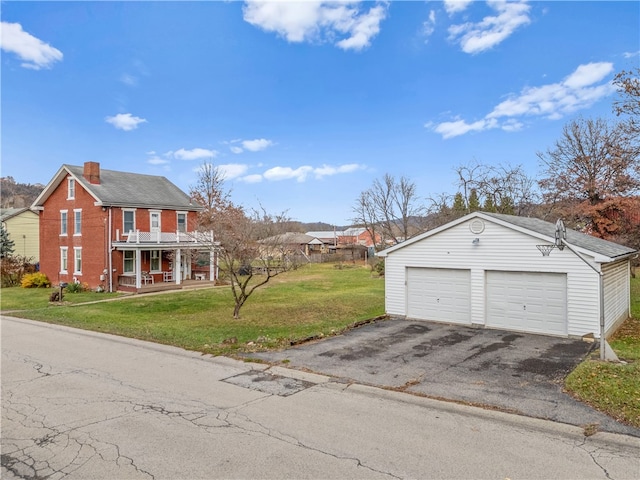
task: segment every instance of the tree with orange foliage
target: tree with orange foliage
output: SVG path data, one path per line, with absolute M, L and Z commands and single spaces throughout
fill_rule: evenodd
M 601 238 L 610 238 L 620 233 L 622 220 L 636 195 L 640 192 L 640 148 L 619 124 L 612 124 L 602 119 L 580 119 L 568 123 L 563 129 L 562 136 L 556 143 L 554 147 L 538 154 L 544 168 L 544 177 L 538 181 L 546 204 L 551 206 L 553 212 L 564 218 L 572 226 L 590 233 Z

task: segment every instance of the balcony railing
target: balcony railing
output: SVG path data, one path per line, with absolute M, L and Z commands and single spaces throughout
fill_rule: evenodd
M 213 244 L 213 232 L 144 232 L 139 230 L 133 231 L 129 231 L 125 238 L 120 238 L 120 233 L 118 229 L 116 232 L 116 242 L 124 242 L 130 244 L 169 244 L 173 243 L 180 244 L 188 243 Z

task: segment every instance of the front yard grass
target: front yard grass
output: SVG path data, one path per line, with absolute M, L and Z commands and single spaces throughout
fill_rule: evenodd
M 239 320 L 233 319 L 233 300 L 230 288 L 226 287 L 152 295 L 135 295 L 117 301 L 75 306 L 51 306 L 48 302 L 49 289 L 2 289 L 2 311 L 28 305 L 27 309 L 11 313 L 15 316 L 151 341 L 216 355 L 283 347 L 306 338 L 336 334 L 356 322 L 374 318 L 384 313 L 384 278 L 373 275 L 367 267 L 335 268 L 333 264 L 311 264 L 297 270 L 281 274 L 256 291 L 241 310 Z M 75 294 L 66 294 L 64 299 L 75 298 Z
M 599 352 L 594 352 L 593 356 L 582 363 L 567 377 L 565 385 L 567 390 L 578 399 L 624 423 L 640 428 L 640 278 L 631 278 L 631 308 L 632 318 L 626 321 L 609 341 L 612 348 L 625 364 L 603 362 L 599 360 Z

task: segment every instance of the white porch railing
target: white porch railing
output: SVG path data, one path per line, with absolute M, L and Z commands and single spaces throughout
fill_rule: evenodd
M 137 230 L 135 231 L 129 231 L 128 235 L 126 239 L 126 243 L 133 244 L 163 244 L 174 243 L 178 244 L 191 243 L 198 243 L 209 244 L 213 243 L 213 232 L 145 232 Z M 119 232 L 117 232 L 117 239 L 119 236 Z

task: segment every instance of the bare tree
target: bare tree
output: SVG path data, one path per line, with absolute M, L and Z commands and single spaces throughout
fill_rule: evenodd
M 217 239 L 220 243 L 221 248 L 220 255 L 221 259 L 220 270 L 229 278 L 235 303 L 233 314 L 234 318 L 240 318 L 240 310 L 255 290 L 265 285 L 274 277 L 295 267 L 295 263 L 287 257 L 288 251 L 284 242 L 284 230 L 290 220 L 283 215 L 270 215 L 263 211 L 259 212 L 255 211 L 250 215 L 246 215 L 241 208 L 234 207 L 228 209 L 217 217 L 216 222 Z
M 292 222 L 285 214 L 269 215 L 261 206 L 261 211 L 254 211 L 247 215 L 244 209 L 231 201 L 229 192 L 224 188 L 224 177 L 218 168 L 208 162 L 199 170 L 197 184 L 190 189 L 190 196 L 198 203 L 204 206 L 199 218 L 199 229 L 205 231 L 214 230 L 214 243 L 210 247 L 218 250 L 219 270 L 230 282 L 235 304 L 233 314 L 237 320 L 240 316 L 240 310 L 255 290 L 269 282 L 271 278 L 289 269 L 292 265 L 283 254 L 276 254 L 277 251 L 284 252 L 277 235 L 282 233 Z M 259 239 L 272 239 L 261 242 Z
M 639 165 L 639 149 L 631 143 L 619 125 L 612 125 L 603 119 L 577 119 L 564 126 L 561 138 L 556 141 L 554 148 L 538 153 L 544 167 L 544 177 L 539 181 L 546 201 L 569 200 L 585 200 L 594 205 L 611 196 L 622 196 L 637 193 L 640 186 L 640 180 L 637 176 Z
M 384 243 L 389 240 L 395 243 L 405 240 L 419 232 L 423 226 L 423 219 L 426 214 L 426 208 L 419 200 L 415 184 L 406 177 L 402 177 L 397 180 L 389 174 L 385 174 L 381 181 L 377 178 L 369 189 L 361 193 L 353 210 L 357 214 L 353 221 L 367 228 L 372 237 L 379 232 Z
M 615 76 L 613 83 L 618 89 L 619 99 L 615 101 L 613 106 L 615 114 L 624 118 L 622 125 L 626 133 L 637 139 L 640 134 L 640 67 L 634 67 L 636 68 L 628 71 L 623 70 Z
M 473 197 L 474 193 L 483 204 L 500 213 L 523 215 L 527 214 L 538 199 L 535 179 L 525 173 L 522 166 L 502 165 L 492 166 L 474 162 L 466 165 L 461 165 L 455 169 L 458 179 L 458 188 L 463 197 L 466 207 L 467 213 L 476 209 L 478 203 Z

